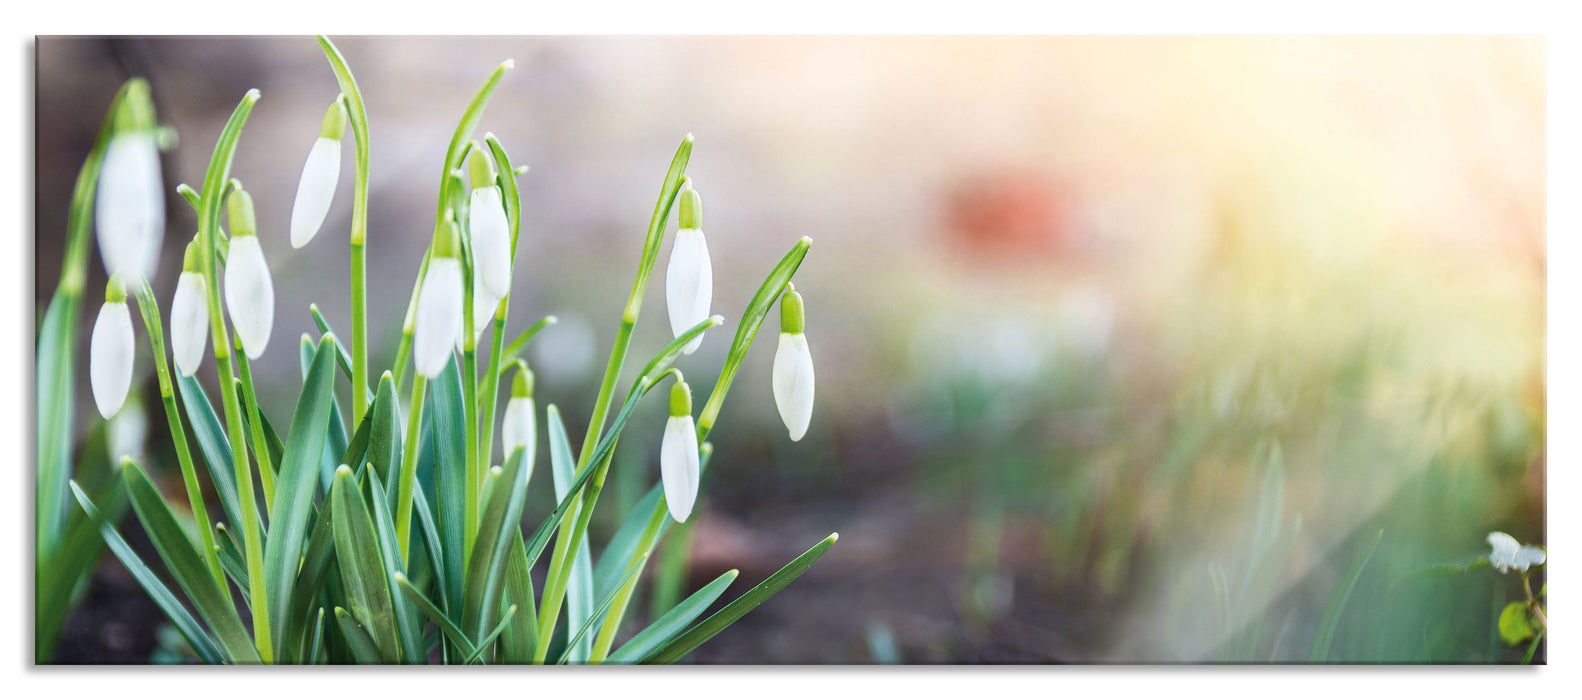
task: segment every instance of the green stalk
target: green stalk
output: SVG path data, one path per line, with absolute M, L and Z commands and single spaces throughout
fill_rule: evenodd
M 604 621 L 589 658 L 589 665 L 602 663 L 609 653 L 625 611 L 635 591 L 638 577 L 634 576 L 622 586 Z M 634 552 L 634 562 L 652 551 L 661 533 L 661 528 L 669 514 L 663 509 L 653 511 L 640 539 L 640 543 Z
M 678 148 L 667 173 L 649 225 L 632 290 L 627 301 L 586 432 L 584 442 L 577 459 L 577 474 L 584 470 L 603 432 L 615 384 L 621 371 L 649 278 L 658 255 L 671 209 L 686 183 L 684 173 L 693 145 L 693 136 L 689 133 Z M 563 553 L 576 552 L 580 532 L 564 527 L 571 517 L 576 516 L 582 504 L 589 504 L 589 490 L 584 486 L 579 507 L 568 509 L 560 524 L 555 555 L 552 559 L 540 616 L 540 642 L 537 658 L 542 661 L 547 651 L 548 636 L 543 630 L 553 631 L 563 599 L 570 571 Z M 603 482 L 602 472 L 596 481 Z
M 228 602 L 232 602 L 229 586 L 219 562 L 211 527 L 185 434 L 185 430 L 176 405 L 166 359 L 162 320 L 150 286 L 146 281 L 136 291 L 137 302 L 148 334 L 161 396 L 173 444 L 175 448 L 196 527 L 199 531 L 205 561 Z
M 199 235 L 202 241 L 201 271 L 206 283 L 211 330 L 228 435 L 232 451 L 242 518 L 242 533 L 245 545 L 255 642 L 263 663 L 270 663 L 273 658 L 267 593 L 264 587 L 262 536 L 248 455 L 242 430 L 241 410 L 234 389 L 230 339 L 221 305 L 217 271 L 219 214 L 222 201 L 222 189 L 226 182 L 240 131 L 260 93 L 254 88 L 245 95 L 222 132 L 204 179 Z
M 250 369 L 250 365 L 244 353 L 236 356 L 238 372 L 246 401 L 247 416 L 253 440 L 254 453 L 257 457 L 267 510 L 268 518 L 273 518 L 275 484 L 274 468 L 260 418 L 256 395 Z M 241 340 L 235 338 L 235 349 L 241 350 Z
M 404 567 L 410 562 L 410 529 L 419 437 L 422 427 L 421 419 L 427 380 L 419 373 L 414 381 L 405 437 L 397 500 L 396 531 L 398 544 Z
M 368 406 L 367 388 L 368 380 L 366 302 L 365 280 L 369 150 L 366 111 L 360 88 L 340 52 L 327 37 L 320 35 L 318 40 L 335 73 L 347 107 L 348 116 L 355 144 L 355 172 L 353 210 L 350 237 L 353 357 L 353 408 L 351 424 L 352 428 L 359 426 Z
M 484 387 L 479 399 L 480 454 L 486 464 L 492 461 L 492 453 L 499 380 L 502 373 L 503 337 L 508 314 L 509 294 L 497 306 L 493 322 L 493 328 L 488 361 L 484 373 Z
M 474 542 L 479 524 L 479 503 L 485 467 L 480 469 L 478 452 L 477 409 L 477 394 L 476 353 L 475 348 L 464 346 L 463 357 L 463 398 L 464 426 L 468 426 L 465 445 L 466 487 L 464 503 L 465 524 L 464 551 L 464 561 L 470 561 Z M 468 310 L 464 311 L 469 320 L 464 323 L 464 332 L 471 336 L 471 298 L 466 300 Z

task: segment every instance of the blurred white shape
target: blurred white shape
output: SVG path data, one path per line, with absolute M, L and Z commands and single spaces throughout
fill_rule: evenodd
M 532 364 L 540 377 L 552 377 L 554 382 L 574 383 L 586 378 L 592 369 L 595 361 L 595 334 L 585 318 L 575 313 L 559 313 L 557 324 L 537 337 L 531 345 L 535 358 Z
M 1491 565 L 1503 573 L 1513 568 L 1525 573 L 1530 566 L 1541 565 L 1546 562 L 1546 554 L 1543 549 L 1530 545 L 1522 545 L 1513 537 L 1503 532 L 1493 531 L 1486 538 L 1492 549 L 1489 559 Z
M 1062 296 L 1058 312 L 1059 329 L 1065 345 L 1087 359 L 1094 360 L 1102 356 L 1109 348 L 1113 329 L 1115 309 L 1112 297 L 1101 289 L 1090 287 L 1078 287 Z

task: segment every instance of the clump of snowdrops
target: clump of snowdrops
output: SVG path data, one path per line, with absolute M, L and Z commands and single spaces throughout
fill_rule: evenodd
M 345 345 L 316 307 L 309 310 L 324 335 L 300 339 L 303 387 L 287 423 L 272 422 L 258 404 L 249 364 L 282 344 L 273 337 L 273 280 L 258 237 L 287 234 L 229 174 L 236 145 L 259 92 L 246 93 L 219 137 L 200 188 L 177 187 L 198 214 L 198 231 L 187 246 L 174 297 L 163 307 L 151 290 L 165 222 L 158 150 L 174 141 L 157 123 L 146 82 L 133 79 L 117 96 L 74 190 L 63 278 L 39 332 L 38 619 L 57 626 L 69 595 L 103 538 L 203 662 L 215 663 L 665 663 L 680 659 L 798 577 L 836 541 L 834 533 L 711 616 L 698 620 L 738 576 L 728 570 L 616 646 L 617 634 L 645 564 L 670 525 L 690 517 L 712 449 L 707 438 L 759 328 L 778 301 L 781 334 L 769 383 L 792 440 L 805 434 L 813 406 L 814 372 L 804 330 L 804 301 L 790 283 L 812 241 L 802 237 L 774 267 L 746 306 L 717 381 L 699 410 L 677 363 L 725 320 L 712 312 L 712 265 L 703 231 L 702 198 L 685 174 L 694 140 L 688 134 L 669 165 L 647 232 L 635 278 L 580 449 L 573 448 L 555 405 L 542 411 L 556 507 L 525 537 L 521 525 L 540 440 L 533 374 L 520 355 L 551 315 L 506 343 L 513 263 L 532 248 L 520 235 L 522 214 L 515 166 L 497 137 L 469 140 L 510 61 L 496 68 L 465 109 L 444 160 L 432 237 L 407 304 L 395 364 L 375 378 L 369 365 L 365 295 L 369 151 L 368 124 L 357 82 L 332 41 L 318 39 L 340 85 L 307 157 L 288 227 L 292 247 L 329 244 L 320 234 L 339 178 L 343 142 L 351 136 L 356 170 L 350 229 L 351 344 Z M 114 480 L 89 490 L 71 479 L 72 348 L 84 298 L 90 220 L 109 280 L 90 335 L 89 381 L 98 413 L 107 421 L 128 410 L 137 339 L 130 306 L 140 313 L 192 519 L 183 523 L 138 462 L 118 454 Z M 594 559 L 587 531 L 624 428 L 646 395 L 662 387 L 669 419 L 660 439 L 661 478 Z M 664 280 L 672 342 L 647 362 L 623 396 L 616 386 L 673 208 L 679 221 Z M 168 587 L 115 530 L 111 511 L 127 500 L 176 586 Z M 219 412 L 195 378 L 211 354 L 221 390 Z M 211 523 L 200 484 L 200 464 L 219 497 L 225 521 Z M 338 373 L 351 382 L 351 410 L 343 415 L 333 393 Z M 550 555 L 542 592 L 529 574 L 547 549 Z M 47 660 L 55 631 L 39 631 L 37 657 Z M 500 393 L 508 393 L 496 453 L 494 432 Z M 166 363 L 166 313 L 175 374 Z

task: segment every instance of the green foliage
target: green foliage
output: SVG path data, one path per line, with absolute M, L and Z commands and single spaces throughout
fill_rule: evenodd
M 1525 603 L 1514 601 L 1507 604 L 1500 613 L 1498 620 L 1498 629 L 1500 637 L 1507 645 L 1515 646 L 1534 637 L 1538 633 L 1531 615 Z

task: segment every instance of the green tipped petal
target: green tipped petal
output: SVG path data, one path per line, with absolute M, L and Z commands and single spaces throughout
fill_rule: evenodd
M 230 195 L 227 201 L 228 218 L 231 226 L 233 239 L 256 235 L 257 228 L 254 208 L 251 196 L 244 190 L 239 188 Z
M 688 189 L 680 195 L 679 220 L 679 229 L 701 229 L 702 208 L 701 197 L 695 189 Z
M 684 380 L 678 379 L 672 386 L 669 401 L 669 414 L 673 417 L 690 416 L 692 411 L 692 402 L 690 388 Z

